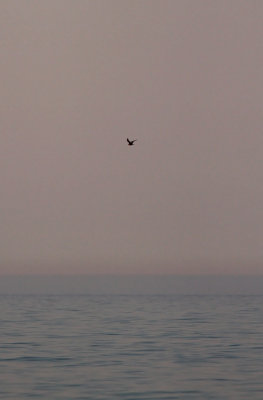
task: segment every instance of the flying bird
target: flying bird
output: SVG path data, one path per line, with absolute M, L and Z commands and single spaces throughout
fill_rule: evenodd
M 134 142 L 138 140 L 137 139 L 131 140 L 130 140 L 127 138 L 128 145 L 130 146 L 134 145 Z

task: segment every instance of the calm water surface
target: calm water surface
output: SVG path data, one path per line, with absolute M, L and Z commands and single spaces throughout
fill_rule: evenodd
M 122 399 L 126 400 L 205 399 L 248 399 L 263 400 L 263 296 L 150 296 L 94 296 L 0 296 L 0 398 L 16 400 L 25 399 L 70 400 Z

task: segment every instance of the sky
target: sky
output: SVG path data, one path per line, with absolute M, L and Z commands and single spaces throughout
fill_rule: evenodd
M 263 2 L 259 0 L 77 0 L 2 0 L 0 4 L 1 48 L 0 147 L 1 219 L 0 242 L 0 274 L 259 274 L 263 273 L 263 171 L 263 142 L 262 119 L 263 91 L 262 73 L 263 67 Z M 133 147 L 127 146 L 126 137 L 139 139 Z

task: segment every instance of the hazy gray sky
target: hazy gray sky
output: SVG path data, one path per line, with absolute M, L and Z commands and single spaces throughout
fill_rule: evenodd
M 259 0 L 42 0 L 2 0 L 0 4 L 1 48 L 0 148 L 1 216 L 0 250 L 1 258 L 1 273 L 139 273 L 263 272 L 263 140 L 262 121 L 263 89 L 263 2 Z M 139 138 L 134 147 L 127 147 L 126 137 Z

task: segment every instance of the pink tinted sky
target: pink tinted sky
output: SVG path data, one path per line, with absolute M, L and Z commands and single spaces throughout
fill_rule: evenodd
M 1 273 L 196 273 L 263 273 L 263 142 L 262 119 L 263 89 L 262 81 L 263 59 L 263 2 L 259 0 L 162 0 L 77 0 L 2 0 L 0 4 L 1 46 L 1 135 L 0 139 L 1 223 L 0 243 Z M 128 148 L 125 137 L 138 138 L 136 146 Z

